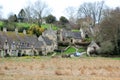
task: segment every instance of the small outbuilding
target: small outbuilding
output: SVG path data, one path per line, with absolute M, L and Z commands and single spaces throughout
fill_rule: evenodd
M 100 46 L 94 41 L 93 41 L 88 45 L 87 50 L 87 55 L 90 56 L 92 55 L 90 54 L 96 54 L 100 48 Z

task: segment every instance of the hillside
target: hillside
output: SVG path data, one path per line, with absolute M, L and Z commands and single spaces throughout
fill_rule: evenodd
M 27 29 L 25 28 L 29 28 L 33 25 L 35 25 L 37 24 L 25 23 L 15 23 L 16 28 L 17 27 L 21 27 Z M 41 27 L 46 29 L 47 28 L 48 28 L 52 25 L 50 24 L 42 24 Z M 52 28 L 53 30 L 57 30 L 59 28 L 57 26 L 53 25 Z M 4 22 L 0 21 L 0 28 L 4 26 Z

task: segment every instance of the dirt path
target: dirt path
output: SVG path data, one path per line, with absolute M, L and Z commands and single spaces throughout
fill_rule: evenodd
M 61 58 L 57 59 L 56 58 L 54 59 L 50 58 L 52 59 L 30 59 L 22 60 L 22 58 L 18 60 L 17 61 L 17 57 L 16 59 L 4 60 L 0 59 L 0 80 L 34 80 L 120 80 L 120 60 L 114 60 L 102 58 L 86 59 L 82 58 L 76 59 L 65 59 Z

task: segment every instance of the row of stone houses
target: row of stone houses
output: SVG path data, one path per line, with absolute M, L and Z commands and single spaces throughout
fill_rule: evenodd
M 30 55 L 32 56 L 33 55 L 47 55 L 48 52 L 53 52 L 56 47 L 57 49 L 57 46 L 54 40 L 55 39 L 50 39 L 47 35 L 47 29 L 44 34 L 43 32 L 44 35 L 42 35 L 38 38 L 34 35 L 28 34 L 27 35 L 25 30 L 24 29 L 23 33 L 18 33 L 18 31 L 16 28 L 14 32 L 7 31 L 6 27 L 5 29 L 4 27 L 3 31 L 0 31 L 0 56 L 4 56 L 8 55 L 13 56 Z
M 3 28 L 3 31 L 0 31 L 0 51 L 1 55 L 0 56 L 10 55 L 11 56 L 20 56 L 25 54 L 26 55 L 47 55 L 47 53 L 52 52 L 56 49 L 58 49 L 58 41 L 64 42 L 68 42 L 72 44 L 76 43 L 80 43 L 85 38 L 85 34 L 82 33 L 85 33 L 81 30 L 78 32 L 74 32 L 63 29 L 56 31 L 52 30 L 51 26 L 49 29 L 45 30 L 42 34 L 42 35 L 37 38 L 35 35 L 28 34 L 27 35 L 25 30 L 23 30 L 23 33 L 18 33 L 18 29 L 14 29 L 16 30 L 13 32 L 7 31 L 7 29 L 5 28 Z
M 79 43 L 81 43 L 85 37 L 87 35 L 84 33 L 83 32 L 80 28 L 80 31 L 78 32 L 71 31 L 63 29 L 62 29 L 58 31 L 58 35 L 59 41 L 66 42 L 68 42 L 72 44 Z

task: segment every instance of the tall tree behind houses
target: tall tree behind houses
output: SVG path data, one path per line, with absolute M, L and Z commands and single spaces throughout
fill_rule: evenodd
M 18 18 L 19 22 L 24 22 L 26 18 L 26 14 L 24 10 L 25 9 L 21 9 L 19 13 L 18 14 Z
M 42 0 L 37 0 L 33 5 L 32 10 L 33 8 L 33 14 L 35 19 L 37 19 L 38 25 L 41 26 L 42 25 L 42 21 L 43 17 L 47 15 L 48 14 L 49 14 L 50 9 L 49 9 L 47 4 L 46 3 L 41 1 Z
M 52 26 L 52 24 L 56 21 L 56 17 L 52 15 L 49 15 L 46 17 L 45 18 L 46 23 L 51 24 L 51 28 Z
M 102 17 L 102 13 L 104 8 L 104 1 L 102 1 L 100 2 L 88 3 L 84 3 L 79 7 L 78 12 L 78 17 L 88 17 L 89 16 L 93 19 L 92 26 L 95 26 L 96 23 L 99 23 Z
M 28 6 L 24 8 L 26 14 L 26 18 L 28 23 L 33 23 L 33 14 L 32 7 L 33 6 L 29 5 Z
M 47 4 L 41 0 L 38 0 L 34 3 L 29 3 L 27 7 L 25 7 L 25 11 L 27 16 L 28 21 L 33 22 L 35 21 L 39 26 L 41 26 L 43 21 L 43 17 L 47 16 L 51 11 L 51 9 L 49 9 Z
M 68 6 L 65 10 L 65 13 L 68 18 L 69 22 L 69 27 L 73 29 L 78 29 L 80 27 L 76 24 L 77 20 L 77 9 L 75 7 L 71 6 L 69 8 Z
M 101 42 L 99 43 L 104 43 L 101 47 L 104 49 L 109 49 L 104 51 L 109 51 L 110 48 L 114 48 L 111 50 L 115 51 L 114 54 L 120 54 L 120 8 L 116 8 L 115 10 L 109 10 L 105 11 L 104 15 L 105 15 L 103 20 L 102 21 L 101 25 L 100 26 L 100 32 L 97 40 Z M 104 42 L 106 41 L 108 42 L 112 45 L 107 46 L 107 48 L 104 47 L 107 45 L 109 45 Z

